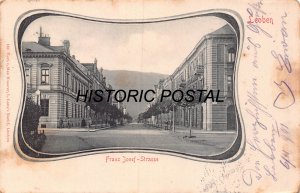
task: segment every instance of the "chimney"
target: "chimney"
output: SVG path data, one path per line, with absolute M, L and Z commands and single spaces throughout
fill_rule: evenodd
M 70 44 L 69 40 L 64 40 L 63 42 L 64 48 L 67 54 L 70 55 Z
M 40 29 L 40 35 L 38 39 L 38 43 L 45 46 L 50 46 L 50 37 L 45 35 L 43 35 L 42 28 L 41 26 Z

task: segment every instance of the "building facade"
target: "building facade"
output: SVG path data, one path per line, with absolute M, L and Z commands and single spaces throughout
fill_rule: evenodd
M 102 89 L 106 87 L 105 79 L 103 76 L 102 71 L 97 70 L 97 59 L 94 63 L 86 64 L 81 64 L 75 57 L 70 55 L 70 43 L 68 40 L 64 40 L 62 46 L 52 46 L 50 43 L 50 37 L 42 34 L 42 30 L 40 30 L 40 35 L 37 42 L 22 42 L 22 52 L 27 90 L 27 94 L 31 96 L 41 107 L 41 115 L 39 123 L 39 128 L 57 128 L 82 126 L 83 122 L 87 125 L 91 120 L 92 110 L 87 106 L 85 102 L 81 101 L 76 102 L 78 91 L 84 93 L 89 90 L 96 88 Z
M 188 105 L 176 105 L 175 113 L 169 112 L 167 118 L 175 121 L 175 125 L 190 127 L 207 131 L 213 131 L 236 130 L 236 114 L 233 102 L 234 69 L 237 47 L 237 42 L 236 35 L 233 29 L 228 24 L 204 36 L 186 58 L 182 64 L 162 83 L 163 89 L 167 89 L 178 90 L 176 89 L 186 90 L 190 89 L 197 90 L 220 90 L 219 100 L 224 100 L 224 102 L 212 102 L 212 100 L 208 100 L 205 102 Z M 175 116 L 173 120 L 172 116 Z

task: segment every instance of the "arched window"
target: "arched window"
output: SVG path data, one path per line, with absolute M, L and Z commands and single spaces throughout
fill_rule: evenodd
M 235 49 L 234 48 L 230 48 L 228 51 L 228 62 L 233 63 L 235 60 Z

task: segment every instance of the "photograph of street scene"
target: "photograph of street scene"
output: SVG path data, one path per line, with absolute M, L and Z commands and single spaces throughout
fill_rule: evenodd
M 234 71 L 236 63 L 237 43 L 237 37 L 234 28 L 224 20 L 213 16 L 197 17 L 150 23 L 109 23 L 95 22 L 69 17 L 47 16 L 36 19 L 27 27 L 22 38 L 22 57 L 26 90 L 22 123 L 22 134 L 26 145 L 39 152 L 55 154 L 77 152 L 93 149 L 116 149 L 120 148 L 155 149 L 187 154 L 205 156 L 216 155 L 226 152 L 236 140 L 238 133 L 239 122 L 236 109 L 234 89 L 235 82 Z M 211 90 L 211 96 L 206 96 L 206 100 L 179 100 L 170 93 L 179 89 L 182 98 L 186 97 L 187 90 L 203 91 L 203 98 Z M 111 96 L 100 102 L 90 99 L 86 94 L 97 90 L 112 90 Z M 121 99 L 131 90 L 135 90 L 139 93 L 151 90 L 147 100 L 137 95 L 138 101 Z M 170 97 L 160 101 L 163 90 L 169 90 Z M 193 92 L 195 98 L 199 97 L 199 92 Z

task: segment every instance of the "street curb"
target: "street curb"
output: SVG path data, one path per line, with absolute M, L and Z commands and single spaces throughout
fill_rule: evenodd
M 76 129 L 72 128 L 68 129 L 61 129 L 53 128 L 39 129 L 40 131 L 44 130 L 46 132 L 58 131 L 61 132 L 95 132 L 101 130 L 105 130 L 110 128 L 112 127 L 106 127 L 102 128 L 86 128 L 82 129 L 84 128 Z

